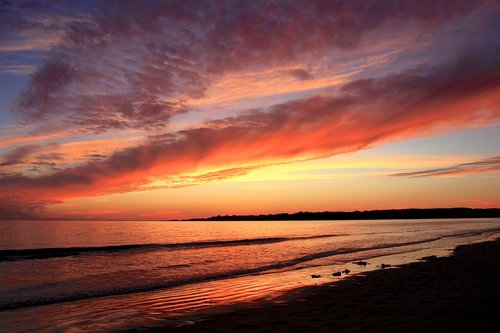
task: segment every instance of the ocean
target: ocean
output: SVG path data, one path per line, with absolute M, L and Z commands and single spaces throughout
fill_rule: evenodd
M 349 267 L 351 274 L 377 269 L 382 262 L 395 265 L 413 261 L 430 254 L 447 255 L 455 246 L 494 238 L 500 234 L 500 219 L 429 219 L 419 220 L 321 221 L 257 221 L 218 222 L 122 221 L 0 221 L 0 332 L 84 332 L 107 331 L 130 327 L 150 326 L 223 306 L 239 306 L 264 300 L 275 301 L 290 289 L 335 281 L 346 276 L 337 277 L 330 274 Z M 367 267 L 354 264 L 358 260 L 368 261 Z M 312 274 L 322 277 L 313 279 Z

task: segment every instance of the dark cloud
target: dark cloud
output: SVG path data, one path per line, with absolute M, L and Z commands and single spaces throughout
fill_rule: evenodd
M 36 161 L 37 160 L 41 162 L 38 163 L 45 163 L 57 161 L 63 160 L 62 159 L 64 155 L 60 153 L 51 151 L 53 152 L 44 152 L 40 154 L 35 156 Z M 56 144 L 51 144 L 47 146 L 50 149 L 55 149 L 59 146 Z
M 313 78 L 313 76 L 308 72 L 304 69 L 296 69 L 288 71 L 288 74 L 295 78 L 299 80 L 309 80 Z
M 44 210 L 46 206 L 53 204 L 59 203 L 59 201 L 52 201 L 40 199 L 39 200 L 33 199 L 29 199 L 22 197 L 18 197 L 14 195 L 6 196 L 1 195 L 0 204 L 0 219 L 7 220 L 11 219 L 14 220 L 26 220 L 37 219 Z
M 35 145 L 24 145 L 26 146 L 21 146 L 13 149 L 4 155 L 0 163 L 0 167 L 3 166 L 8 166 L 13 165 L 20 164 L 24 163 L 26 158 L 39 150 L 41 146 Z
M 408 25 L 418 26 L 420 32 L 481 6 L 482 2 L 430 1 L 371 2 L 363 1 L 219 1 L 212 2 L 192 1 L 105 1 L 96 3 L 94 7 L 78 4 L 85 14 L 74 18 L 68 13 L 63 37 L 31 79 L 27 89 L 20 97 L 16 110 L 28 120 L 42 120 L 65 127 L 69 124 L 87 131 L 98 132 L 112 129 L 133 128 L 149 129 L 167 126 L 171 117 L 189 110 L 183 101 L 187 98 L 203 97 L 213 81 L 225 74 L 249 68 L 268 67 L 308 59 L 312 56 L 337 49 L 348 50 L 355 49 L 369 34 L 373 36 L 380 29 L 393 26 Z M 302 80 L 311 77 L 304 69 L 289 73 Z M 5 23 L 10 27 L 23 26 L 22 22 Z
M 99 161 L 104 159 L 108 156 L 106 155 L 97 153 L 93 153 L 91 154 L 87 154 L 86 157 L 90 160 L 95 161 Z
M 420 177 L 443 176 L 461 174 L 479 173 L 488 172 L 500 171 L 500 156 L 496 156 L 488 159 L 473 162 L 458 164 L 450 167 L 424 170 L 411 172 L 393 174 L 389 176 L 402 177 Z
M 39 1 L 19 0 L 7 1 L 9 0 L 0 2 L 0 53 L 6 53 L 10 52 L 48 49 L 59 41 L 60 36 L 69 28 L 69 23 L 84 20 L 89 11 L 82 5 L 86 2 L 77 0 L 69 2 L 63 1 Z
M 56 151 L 60 148 L 60 144 L 56 143 L 50 143 L 46 144 L 31 144 L 19 146 L 11 150 L 5 154 L 3 156 L 4 161 L 1 165 L 7 165 L 24 163 L 28 157 L 32 157 L 37 160 L 43 161 L 52 160 L 57 160 L 61 159 L 62 155 Z

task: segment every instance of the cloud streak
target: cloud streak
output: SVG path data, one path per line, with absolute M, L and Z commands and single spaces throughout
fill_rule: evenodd
M 444 168 L 440 168 L 416 171 L 410 172 L 398 173 L 390 175 L 396 177 L 424 177 L 445 176 L 465 174 L 470 174 L 490 172 L 500 171 L 500 156 L 496 156 L 488 159 L 472 162 L 459 164 L 452 166 Z
M 0 53 L 6 53 L 22 51 L 28 51 L 48 49 L 58 43 L 71 21 L 84 19 L 75 8 L 76 2 L 72 6 L 63 2 L 57 4 L 57 10 L 53 7 L 51 7 L 49 1 L 40 1 L 35 7 L 27 1 L 3 1 L 0 5 Z
M 0 163 L 0 167 L 5 166 L 15 165 L 24 163 L 27 157 L 38 151 L 39 146 L 35 145 L 24 145 L 26 146 L 21 146 L 12 150 L 3 156 L 3 160 Z

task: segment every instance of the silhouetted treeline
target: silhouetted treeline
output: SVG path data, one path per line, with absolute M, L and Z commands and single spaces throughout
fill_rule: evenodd
M 383 219 L 416 219 L 439 218 L 485 218 L 500 217 L 500 208 L 479 209 L 465 208 L 433 208 L 431 209 L 403 209 L 381 210 L 358 211 L 344 212 L 306 212 L 270 214 L 252 215 L 220 215 L 207 218 L 191 219 L 198 221 L 242 221 L 249 220 L 254 221 L 267 220 L 271 221 L 276 220 L 360 220 Z

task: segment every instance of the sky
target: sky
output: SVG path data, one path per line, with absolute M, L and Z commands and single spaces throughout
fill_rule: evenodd
M 458 1 L 244 1 L 21 1 L 0 2 L 0 219 L 179 219 L 230 214 L 257 214 L 305 211 L 341 211 L 424 207 L 500 207 L 500 2 L 491 0 Z

